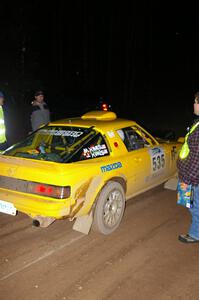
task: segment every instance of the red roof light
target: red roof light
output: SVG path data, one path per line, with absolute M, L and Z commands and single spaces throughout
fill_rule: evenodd
M 108 111 L 108 107 L 106 103 L 103 103 L 102 106 L 102 110 L 104 111 Z

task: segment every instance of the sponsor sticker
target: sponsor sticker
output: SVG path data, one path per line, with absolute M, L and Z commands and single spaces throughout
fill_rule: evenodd
M 39 133 L 45 135 L 59 136 L 63 136 L 74 137 L 76 138 L 82 135 L 84 133 L 80 131 L 63 130 L 55 130 L 51 129 L 53 130 L 41 129 Z
M 112 164 L 106 165 L 101 167 L 101 171 L 104 172 L 110 171 L 120 168 L 122 168 L 122 163 L 121 162 L 117 162 Z
M 111 130 L 109 131 L 107 131 L 107 135 L 111 138 L 115 137 L 115 135 L 113 131 Z
M 101 144 L 103 145 L 98 145 L 90 147 L 84 148 L 83 151 L 83 156 L 85 156 L 87 158 L 93 158 L 106 155 L 107 153 L 108 155 L 108 151 L 105 144 Z

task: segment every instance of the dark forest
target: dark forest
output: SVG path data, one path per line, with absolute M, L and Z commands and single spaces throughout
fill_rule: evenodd
M 183 133 L 192 117 L 192 109 L 193 95 L 199 88 L 199 80 L 197 74 L 197 69 L 199 65 L 198 28 L 198 20 L 194 6 L 177 2 L 173 3 L 156 1 L 125 1 L 118 4 L 112 1 L 103 2 L 95 1 L 80 1 L 66 2 L 61 0 L 51 4 L 48 1 L 32 1 L 1 4 L 0 15 L 1 22 L 0 89 L 6 96 L 7 123 L 11 142 L 23 137 L 28 131 L 29 117 L 28 111 L 35 89 L 43 89 L 52 112 L 52 119 L 81 115 L 83 111 L 95 108 L 100 98 L 111 103 L 113 109 L 119 116 L 133 119 L 153 130 L 174 129 L 178 135 Z

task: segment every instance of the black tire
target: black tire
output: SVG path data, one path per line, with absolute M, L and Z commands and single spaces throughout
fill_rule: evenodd
M 124 190 L 120 183 L 111 181 L 104 186 L 98 197 L 94 213 L 93 229 L 96 231 L 101 233 L 105 235 L 111 234 L 118 227 L 121 222 L 124 213 L 125 205 L 125 195 Z

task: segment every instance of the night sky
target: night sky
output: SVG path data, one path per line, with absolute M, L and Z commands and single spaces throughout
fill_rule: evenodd
M 14 121 L 13 115 L 19 117 L 17 123 L 22 137 L 28 129 L 29 116 L 28 111 L 34 90 L 40 88 L 44 89 L 46 96 L 46 101 L 50 104 L 53 119 L 76 115 L 95 107 L 100 97 L 110 102 L 114 111 L 120 116 L 133 119 L 149 128 L 174 128 L 178 133 L 182 133 L 193 116 L 192 111 L 193 94 L 199 89 L 199 78 L 198 74 L 199 60 L 199 27 L 196 7 L 191 2 L 183 4 L 179 1 L 124 1 L 118 4 L 114 1 L 57 1 L 52 4 L 46 1 L 20 1 L 15 4 L 10 2 L 1 4 L 0 15 L 0 38 L 1 42 L 0 53 L 0 90 L 4 92 L 6 96 L 7 115 L 11 121 L 8 126 L 10 132 Z

